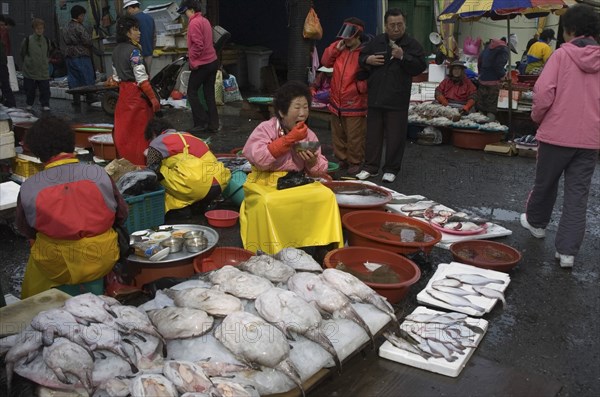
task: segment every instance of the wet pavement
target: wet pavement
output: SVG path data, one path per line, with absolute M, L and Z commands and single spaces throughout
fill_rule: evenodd
M 506 292 L 507 306 L 503 309 L 498 305 L 483 318 L 490 322 L 488 331 L 474 356 L 473 363 L 482 362 L 513 369 L 513 373 L 539 384 L 545 380 L 561 385 L 559 396 L 585 396 L 600 395 L 600 290 L 599 286 L 600 255 L 600 162 L 596 169 L 589 198 L 586 236 L 572 271 L 561 269 L 554 259 L 554 242 L 562 201 L 562 183 L 551 223 L 548 227 L 545 240 L 535 239 L 517 222 L 535 174 L 535 160 L 531 158 L 498 156 L 477 151 L 459 149 L 450 145 L 426 146 L 408 142 L 401 173 L 393 184 L 386 185 L 403 194 L 420 194 L 452 208 L 483 216 L 513 231 L 513 235 L 494 240 L 511 246 L 523 253 L 523 260 L 510 274 L 512 280 Z M 0 275 L 3 290 L 17 295 L 28 253 L 27 242 L 14 234 L 10 226 L 3 223 L 0 227 L 0 249 L 3 264 Z M 220 106 L 222 132 L 211 135 L 211 147 L 214 153 L 225 153 L 242 146 L 252 130 L 260 121 L 240 115 L 241 103 Z M 417 306 L 415 297 L 441 262 L 447 263 L 453 259 L 449 251 L 435 247 L 429 258 L 415 257 L 424 274 L 399 307 L 401 313 L 408 314 Z M 52 113 L 80 122 L 113 122 L 102 110 L 83 105 L 80 112 L 75 112 L 67 100 L 51 99 Z M 332 160 L 330 133 L 324 120 L 312 120 L 308 123 L 316 132 L 323 144 L 325 154 Z M 186 110 L 169 109 L 164 115 L 180 129 L 191 128 L 191 113 Z M 516 386 L 509 393 L 485 392 L 480 384 L 470 387 L 461 388 L 461 394 L 488 394 L 537 395 L 534 388 L 527 391 Z M 221 229 L 220 245 L 240 245 L 238 228 Z M 400 390 L 378 389 L 361 389 L 361 394 L 397 395 Z M 459 392 L 433 386 L 423 395 L 453 395 Z M 478 377 L 464 376 L 462 382 L 478 382 Z M 24 96 L 17 95 L 18 104 L 24 106 Z M 352 360 L 365 360 L 369 358 L 356 356 Z M 201 217 L 196 223 L 207 224 Z M 312 395 L 320 395 L 318 387 Z

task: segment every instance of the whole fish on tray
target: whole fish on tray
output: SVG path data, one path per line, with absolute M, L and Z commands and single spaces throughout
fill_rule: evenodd
M 484 285 L 492 283 L 497 284 L 505 284 L 505 281 L 498 279 L 492 279 L 478 274 L 467 273 L 463 274 L 447 274 L 446 278 L 454 279 L 466 284 L 475 285 Z
M 181 290 L 165 290 L 165 294 L 173 300 L 176 306 L 202 310 L 213 316 L 224 317 L 236 311 L 242 310 L 243 306 L 241 300 L 234 296 L 215 289 L 202 288 L 198 287 L 196 288 L 189 288 Z
M 463 297 L 451 294 L 444 292 L 431 289 L 427 289 L 426 292 L 434 298 L 438 300 L 449 304 L 456 307 L 468 307 L 473 309 L 480 313 L 484 313 L 485 309 L 473 303 L 469 300 Z

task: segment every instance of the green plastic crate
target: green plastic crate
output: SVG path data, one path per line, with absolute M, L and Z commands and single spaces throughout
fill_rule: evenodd
M 164 224 L 165 210 L 165 190 L 161 185 L 159 190 L 135 196 L 124 198 L 129 205 L 129 214 L 125 224 L 129 233 L 158 226 Z

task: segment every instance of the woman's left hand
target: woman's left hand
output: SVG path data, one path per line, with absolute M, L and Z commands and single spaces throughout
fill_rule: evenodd
M 311 168 L 316 164 L 317 160 L 317 154 L 309 150 L 304 150 L 302 151 L 297 152 L 300 158 L 302 158 L 306 164 L 308 168 Z

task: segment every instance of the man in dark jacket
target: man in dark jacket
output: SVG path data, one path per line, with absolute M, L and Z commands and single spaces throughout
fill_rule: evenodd
M 383 181 L 390 183 L 394 181 L 401 167 L 407 132 L 409 102 L 411 93 L 412 77 L 421 73 L 427 68 L 423 47 L 413 38 L 406 34 L 406 17 L 403 11 L 396 9 L 390 9 L 384 14 L 385 33 L 378 35 L 362 49 L 359 61 L 361 66 L 369 70 L 368 85 L 368 102 L 367 131 L 365 153 L 365 163 L 361 172 L 356 175 L 357 179 L 364 180 L 378 175 L 382 154 L 384 139 L 386 144 L 386 154 L 383 166 Z
M 506 74 L 505 66 L 508 62 L 509 56 L 509 48 L 506 41 L 506 37 L 501 39 L 491 39 L 479 56 L 478 61 L 479 83 L 477 94 L 477 109 L 488 116 L 493 121 L 497 111 L 497 104 L 500 87 L 500 82 Z M 513 45 L 511 43 L 511 49 L 516 53 Z

